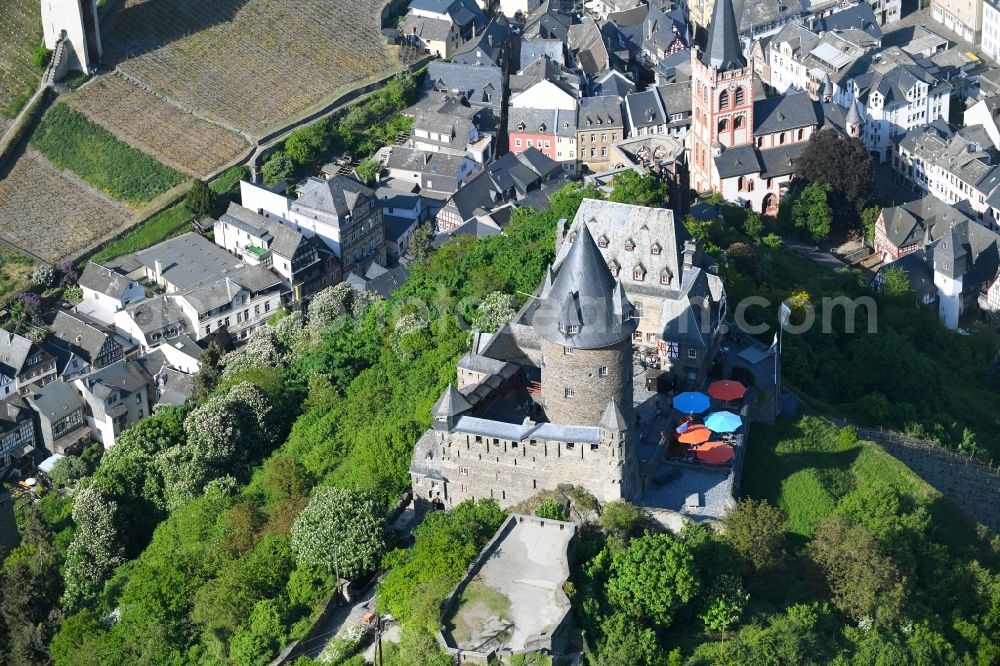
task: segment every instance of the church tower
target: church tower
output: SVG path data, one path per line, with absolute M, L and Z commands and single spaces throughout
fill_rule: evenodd
M 713 159 L 727 148 L 751 144 L 753 140 L 753 69 L 744 57 L 731 0 L 717 0 L 714 4 L 705 51 L 692 48 L 692 128 L 689 134 L 691 155 L 691 185 L 698 193 L 720 188 L 720 182 Z
M 585 224 L 567 241 L 574 243 L 553 277 L 547 278 L 540 297 L 541 301 L 531 323 L 539 336 L 542 354 L 541 385 L 545 412 L 550 422 L 586 426 L 599 426 L 609 404 L 616 404 L 626 424 L 632 416 L 633 396 L 632 336 L 638 325 L 634 308 L 626 296 L 623 285 L 613 277 L 590 232 Z

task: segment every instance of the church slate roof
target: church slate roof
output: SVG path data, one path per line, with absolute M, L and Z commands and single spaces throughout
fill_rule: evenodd
M 819 124 L 819 116 L 815 104 L 807 92 L 803 91 L 764 99 L 754 103 L 754 135 L 759 136 L 787 130 L 812 126 Z
M 705 50 L 700 55 L 702 62 L 706 65 L 724 71 L 746 67 L 747 63 L 742 51 L 742 47 L 740 43 L 732 0 L 717 0 L 713 9 L 713 14 L 708 31 L 708 38 Z
M 432 416 L 437 418 L 454 416 L 465 411 L 469 410 L 472 406 L 460 392 L 450 383 L 442 395 L 432 408 Z

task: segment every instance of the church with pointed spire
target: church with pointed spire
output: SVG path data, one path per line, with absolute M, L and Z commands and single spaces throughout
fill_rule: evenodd
M 731 0 L 717 0 L 714 4 L 704 49 L 692 48 L 692 126 L 688 135 L 691 185 L 698 193 L 718 192 L 727 200 L 741 203 L 765 215 L 775 215 L 782 195 L 794 175 L 796 161 L 812 134 L 821 126 L 821 106 L 804 91 L 768 98 L 764 97 L 761 83 L 755 77 L 752 65 L 744 55 Z
M 490 497 L 506 508 L 564 484 L 581 487 L 602 502 L 637 498 L 642 490 L 637 456 L 633 444 L 633 368 L 632 341 L 640 319 L 620 279 L 613 275 L 589 229 L 582 226 L 558 265 L 549 268 L 543 283 L 512 322 L 493 334 L 477 333 L 471 351 L 458 362 L 456 385 L 449 385 L 432 408 L 432 426 L 416 443 L 410 469 L 413 496 L 418 509 L 450 508 L 463 501 Z

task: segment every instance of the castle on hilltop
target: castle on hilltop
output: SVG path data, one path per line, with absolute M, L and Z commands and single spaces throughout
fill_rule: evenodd
M 472 351 L 459 359 L 456 386 L 449 385 L 432 409 L 433 425 L 417 442 L 409 470 L 416 505 L 450 508 L 466 499 L 492 498 L 507 508 L 561 484 L 580 486 L 602 502 L 642 498 L 647 470 L 641 470 L 635 405 L 650 397 L 633 384 L 635 352 L 656 358 L 683 383 L 701 383 L 717 350 L 726 297 L 720 278 L 703 266 L 700 251 L 675 222 L 669 210 L 585 200 L 572 224 L 560 223 L 556 266 L 548 268 L 542 285 L 511 323 L 491 335 L 477 334 Z M 632 263 L 622 266 L 627 254 Z

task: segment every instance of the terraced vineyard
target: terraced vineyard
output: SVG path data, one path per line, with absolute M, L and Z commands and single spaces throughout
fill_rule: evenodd
M 246 152 L 250 144 L 237 134 L 183 111 L 117 75 L 113 74 L 101 77 L 76 92 L 63 96 L 61 100 L 139 151 L 156 156 L 162 162 L 189 175 L 204 177 Z
M 103 236 L 120 229 L 131 221 L 132 216 L 125 208 L 70 174 L 58 170 L 35 150 L 29 149 L 16 163 L 11 171 L 0 183 L 0 239 L 52 263 L 77 252 Z
M 344 86 L 389 70 L 393 65 L 378 30 L 380 0 L 149 0 L 125 0 L 112 36 L 107 40 L 104 60 L 135 80 L 182 105 L 258 138 L 295 116 L 336 96 Z
M 6 131 L 12 119 L 37 87 L 41 73 L 32 63 L 32 51 L 36 43 L 40 43 L 41 20 L 40 15 L 40 3 L 36 0 L 0 0 L 0 134 Z

